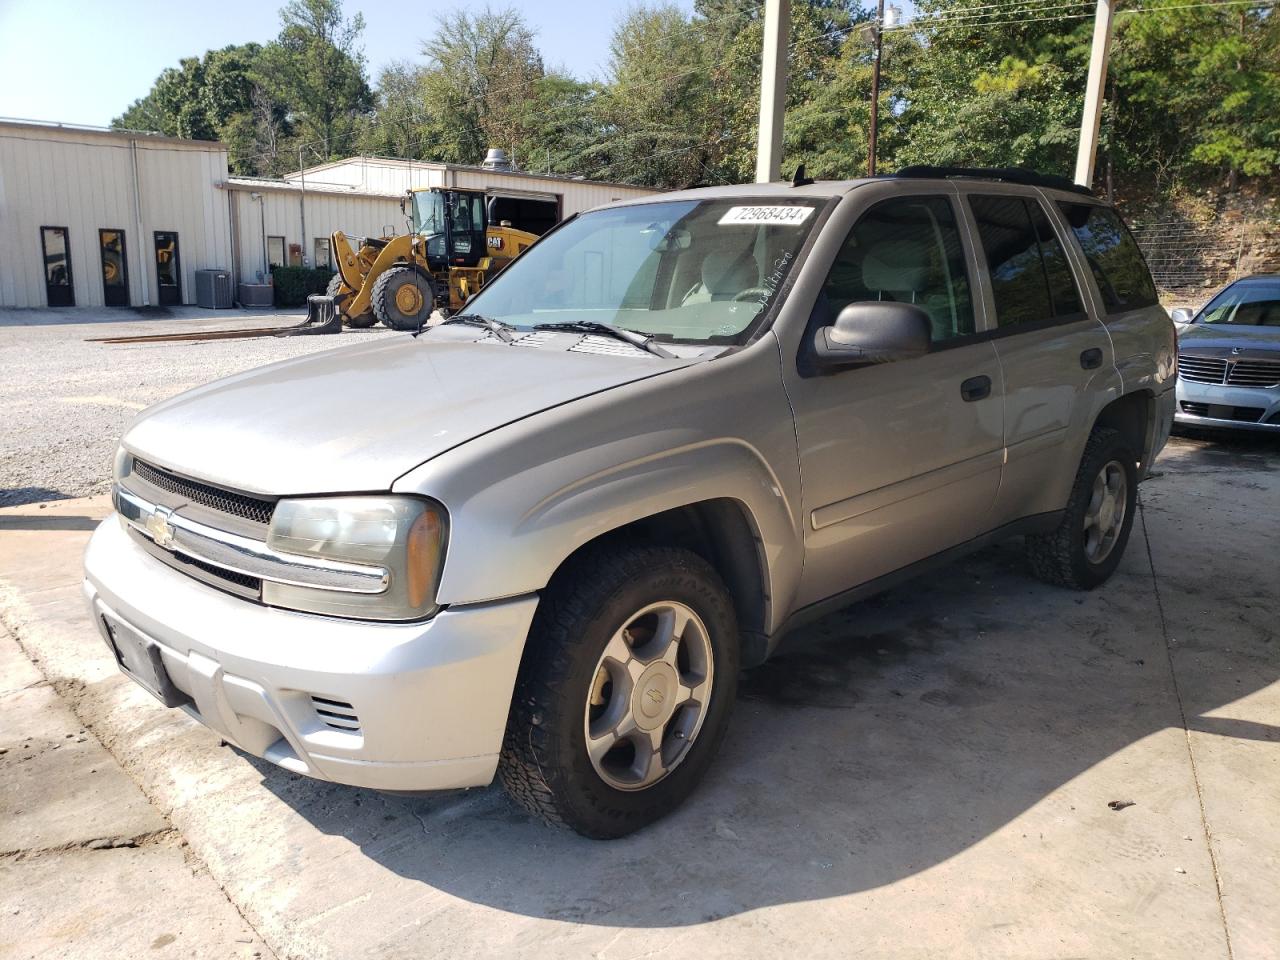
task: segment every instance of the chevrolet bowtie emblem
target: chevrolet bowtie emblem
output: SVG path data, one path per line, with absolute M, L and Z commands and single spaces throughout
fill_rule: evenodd
M 157 506 L 145 522 L 145 527 L 156 545 L 165 549 L 172 549 L 175 530 L 169 521 L 172 511 L 169 507 Z

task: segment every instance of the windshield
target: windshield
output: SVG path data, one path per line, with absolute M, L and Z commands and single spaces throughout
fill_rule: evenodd
M 1280 327 L 1280 279 L 1276 280 L 1254 281 L 1233 284 L 1212 300 L 1196 318 L 1197 322 L 1257 326 L 1271 326 Z
M 664 340 L 731 344 L 744 342 L 763 317 L 817 219 L 816 201 L 771 201 L 752 205 L 739 201 L 690 201 L 662 202 L 603 210 L 583 215 L 544 239 L 515 261 L 468 305 L 467 312 L 481 314 L 525 330 L 541 323 L 582 321 L 608 323 Z
M 412 193 L 412 223 L 413 233 L 427 237 L 427 252 L 429 257 L 445 257 L 445 219 L 444 198 L 442 194 L 432 191 L 423 190 Z

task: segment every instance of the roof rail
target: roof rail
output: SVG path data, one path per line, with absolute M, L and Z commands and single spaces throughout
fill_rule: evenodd
M 901 169 L 889 176 L 908 179 L 952 179 L 956 178 L 989 180 L 1068 191 L 1090 196 L 1096 196 L 1090 188 L 1075 183 L 1065 177 L 1040 173 L 1030 169 L 1018 167 L 990 168 L 956 167 L 913 165 Z

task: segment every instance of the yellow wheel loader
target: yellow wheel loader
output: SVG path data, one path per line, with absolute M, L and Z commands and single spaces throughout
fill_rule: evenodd
M 426 322 L 434 309 L 457 310 L 494 274 L 535 241 L 537 235 L 512 228 L 509 224 L 489 225 L 484 192 L 433 187 L 411 190 L 401 209 L 411 204 L 411 233 L 387 238 L 364 238 L 356 247 L 341 230 L 331 236 L 338 270 L 327 289 L 343 322 L 350 327 L 369 327 L 378 322 L 397 330 L 414 330 Z

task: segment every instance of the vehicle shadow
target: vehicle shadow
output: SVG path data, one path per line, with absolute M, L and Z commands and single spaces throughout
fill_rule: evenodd
M 322 832 L 346 838 L 387 871 L 459 898 L 531 917 L 628 927 L 685 926 L 780 903 L 827 898 L 876 888 L 939 866 L 1041 803 L 1088 830 L 1116 829 L 1107 793 L 1080 795 L 1077 776 L 1153 734 L 1182 727 L 1181 699 L 1190 728 L 1219 736 L 1274 740 L 1280 729 L 1201 715 L 1280 679 L 1269 617 L 1233 620 L 1158 603 L 1141 527 L 1139 523 L 1118 574 L 1104 587 L 1087 595 L 1045 586 L 1027 577 L 1018 541 L 993 547 L 942 571 L 830 616 L 793 637 L 770 663 L 744 674 L 733 726 L 705 783 L 677 813 L 634 836 L 603 844 L 533 821 L 495 787 L 422 799 L 389 796 L 309 781 L 254 760 L 266 786 Z M 1216 532 L 1182 525 L 1168 497 L 1145 511 L 1157 557 L 1197 556 L 1196 565 L 1232 582 L 1236 596 L 1274 593 L 1274 575 L 1248 559 L 1263 543 L 1226 545 Z M 1180 640 L 1197 658 L 1179 676 L 1176 692 L 1161 621 L 1176 616 Z M 1156 776 L 1182 782 L 1186 752 L 1180 741 Z M 1144 494 L 1168 482 L 1157 477 L 1143 486 Z

